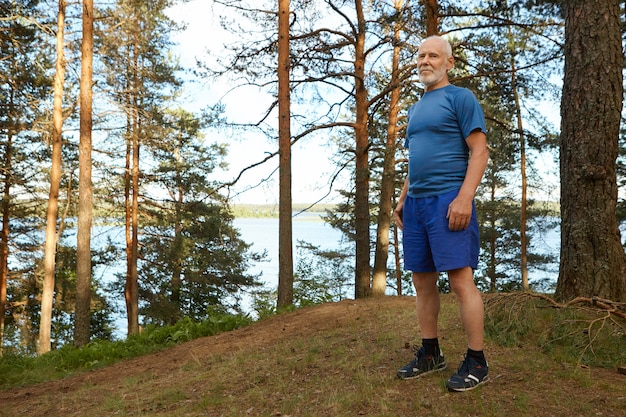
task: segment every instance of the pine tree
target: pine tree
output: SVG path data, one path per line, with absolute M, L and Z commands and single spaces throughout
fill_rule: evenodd
M 154 190 L 145 206 L 144 225 L 141 229 L 142 235 L 140 278 L 140 297 L 144 306 L 142 313 L 148 322 L 173 324 L 184 316 L 199 320 L 206 319 L 210 310 L 231 307 L 239 309 L 237 298 L 242 290 L 258 285 L 257 278 L 245 272 L 250 263 L 259 259 L 259 255 L 249 252 L 249 245 L 242 241 L 232 224 L 233 219 L 222 197 L 216 190 L 217 185 L 208 178 L 219 165 L 226 154 L 225 145 L 205 143 L 200 132 L 204 122 L 185 110 L 165 111 L 159 123 L 165 127 L 159 142 L 149 148 L 157 164 L 153 171 L 145 173 L 147 186 Z

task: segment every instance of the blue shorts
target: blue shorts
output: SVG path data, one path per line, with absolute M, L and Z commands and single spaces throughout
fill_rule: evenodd
M 480 246 L 478 226 L 475 204 L 473 203 L 472 215 L 468 228 L 458 231 L 453 231 L 449 229 L 447 216 L 448 206 L 457 195 L 457 190 L 437 196 L 420 198 L 406 197 L 403 208 L 403 231 L 404 269 L 414 272 L 442 272 L 466 267 L 477 268 Z

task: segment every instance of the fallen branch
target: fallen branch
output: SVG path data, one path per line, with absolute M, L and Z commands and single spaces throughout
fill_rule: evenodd
M 497 328 L 505 331 L 512 330 L 513 332 L 521 330 L 522 334 L 526 332 L 524 319 L 529 317 L 525 313 L 529 305 L 539 308 L 550 308 L 562 310 L 575 310 L 587 312 L 586 318 L 580 318 L 566 319 L 554 328 L 560 330 L 553 332 L 552 330 L 548 331 L 549 338 L 537 346 L 543 347 L 565 339 L 578 338 L 582 335 L 587 338 L 584 346 L 576 344 L 572 346 L 579 346 L 583 349 L 579 353 L 578 364 L 582 366 L 583 360 L 587 353 L 595 357 L 597 353 L 597 343 L 605 343 L 599 342 L 601 333 L 619 336 L 626 334 L 626 328 L 622 319 L 626 319 L 626 303 L 617 302 L 599 297 L 578 297 L 566 302 L 559 302 L 547 295 L 527 292 L 517 292 L 513 293 L 502 293 L 485 296 L 485 308 L 487 314 L 493 313 L 497 323 L 506 324 Z M 548 304 L 540 306 L 532 302 L 531 299 L 538 299 Z M 623 372 L 624 365 L 618 365 L 618 371 Z
M 610 300 L 598 297 L 577 297 L 565 303 L 559 303 L 551 298 L 543 294 L 525 293 L 533 297 L 539 298 L 548 302 L 555 308 L 566 308 L 578 304 L 588 304 L 606 311 L 622 318 L 626 318 L 626 303 L 620 303 Z

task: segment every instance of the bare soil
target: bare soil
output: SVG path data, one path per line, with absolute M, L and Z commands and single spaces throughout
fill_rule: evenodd
M 446 392 L 443 383 L 456 367 L 464 351 L 464 336 L 458 317 L 458 306 L 453 298 L 445 297 L 441 315 L 441 337 L 449 368 L 440 375 L 409 381 L 399 381 L 394 373 L 412 357 L 409 346 L 419 340 L 415 324 L 414 297 L 387 297 L 383 299 L 350 300 L 303 309 L 258 322 L 248 327 L 179 345 L 164 351 L 51 382 L 0 392 L 0 416 L 181 416 L 335 416 L 339 415 L 400 416 L 418 415 L 433 416 L 626 416 L 626 376 L 613 369 L 588 368 L 572 364 L 556 363 L 532 345 L 504 348 L 487 341 L 486 349 L 490 366 L 491 382 L 464 394 Z

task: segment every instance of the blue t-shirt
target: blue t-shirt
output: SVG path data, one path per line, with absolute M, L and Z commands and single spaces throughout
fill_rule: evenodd
M 486 133 L 484 114 L 479 102 L 470 90 L 452 85 L 426 92 L 409 110 L 405 146 L 409 151 L 409 161 L 408 174 L 409 184 L 408 195 L 415 198 L 434 196 L 460 189 L 466 174 L 469 157 L 469 149 L 465 140 L 473 131 L 478 129 Z

